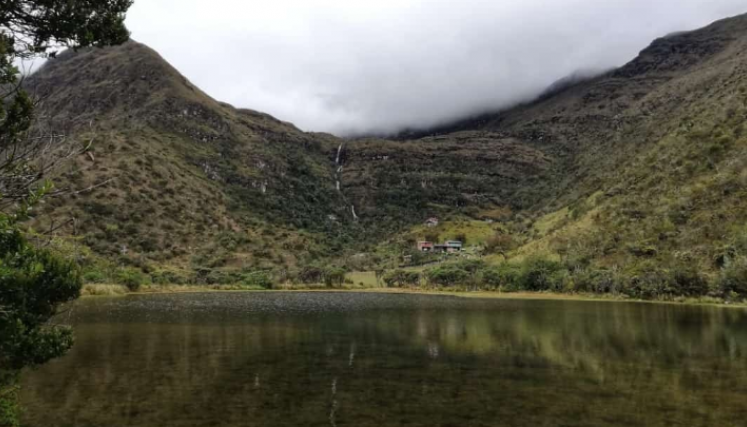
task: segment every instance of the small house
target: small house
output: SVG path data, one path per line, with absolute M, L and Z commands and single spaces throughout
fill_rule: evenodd
M 434 250 L 434 246 L 435 246 L 432 242 L 424 241 L 420 241 L 422 242 L 418 242 L 418 250 L 421 252 L 433 252 Z
M 434 243 L 426 241 L 419 241 L 417 247 L 420 252 L 424 252 L 449 253 L 455 253 L 463 251 L 463 243 L 460 241 L 448 241 L 442 244 Z
M 426 227 L 433 228 L 433 227 L 437 227 L 439 224 L 439 219 L 435 217 L 434 217 L 427 219 L 425 222 Z
M 444 246 L 446 247 L 446 251 L 450 253 L 461 252 L 463 248 L 463 242 L 459 241 L 447 241 Z

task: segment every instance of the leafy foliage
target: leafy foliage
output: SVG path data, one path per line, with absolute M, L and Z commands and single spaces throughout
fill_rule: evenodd
M 383 280 L 387 287 L 395 287 L 418 286 L 421 281 L 421 273 L 414 271 L 409 271 L 398 269 L 384 275 Z
M 136 292 L 140 290 L 141 286 L 147 283 L 148 277 L 138 269 L 129 267 L 122 268 L 117 271 L 115 277 L 115 282 L 125 286 L 132 292 Z
M 78 297 L 81 283 L 76 267 L 69 261 L 63 260 L 48 251 L 34 248 L 6 218 L 0 216 L 0 416 L 0 425 L 13 425 L 15 416 L 11 399 L 18 374 L 23 367 L 40 365 L 65 353 L 73 343 L 72 330 L 62 327 L 47 326 L 47 321 L 58 312 L 59 306 Z
M 18 221 L 26 219 L 44 195 L 51 191 L 51 185 L 44 180 L 56 162 L 41 157 L 47 150 L 60 149 L 29 135 L 34 115 L 34 102 L 20 86 L 18 71 L 13 65 L 16 60 L 48 55 L 49 50 L 64 46 L 74 47 L 101 46 L 125 42 L 130 36 L 124 25 L 124 14 L 132 4 L 131 0 L 85 0 L 73 2 L 62 0 L 37 1 L 21 0 L 6 0 L 0 6 L 0 192 L 0 322 L 0 426 L 18 425 L 15 390 L 18 374 L 24 367 L 40 365 L 65 353 L 73 343 L 72 332 L 66 328 L 51 326 L 46 323 L 59 311 L 60 305 L 74 300 L 80 294 L 81 282 L 76 266 L 70 261 L 63 259 L 48 250 L 39 249 L 30 244 L 18 229 Z

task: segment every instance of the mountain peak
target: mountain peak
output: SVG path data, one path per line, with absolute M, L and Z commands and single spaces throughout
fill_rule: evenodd
M 209 98 L 192 84 L 156 52 L 145 45 L 134 41 L 130 41 L 120 46 L 105 48 L 90 48 L 66 51 L 51 59 L 27 80 L 26 85 L 32 93 L 42 100 L 42 108 L 45 113 L 54 116 L 62 114 L 69 116 L 99 116 L 109 114 L 117 114 L 127 110 L 127 115 L 136 115 L 145 112 L 148 105 L 169 97 L 202 98 Z
M 692 31 L 673 33 L 655 40 L 652 44 L 642 51 L 638 57 L 615 72 L 617 77 L 633 77 L 652 72 L 667 73 L 679 72 L 702 63 L 721 53 L 733 42 L 741 38 L 747 37 L 747 14 L 718 21 L 704 28 Z

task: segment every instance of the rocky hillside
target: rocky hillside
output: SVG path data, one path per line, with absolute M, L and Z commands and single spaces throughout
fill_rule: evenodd
M 75 228 L 62 231 L 75 234 L 95 253 L 122 262 L 145 266 L 153 263 L 178 265 L 186 268 L 291 265 L 318 252 L 322 253 L 347 242 L 346 230 L 353 227 L 349 207 L 335 186 L 334 171 L 327 154 L 338 143 L 332 136 L 304 134 L 291 125 L 254 111 L 236 109 L 215 101 L 196 88 L 152 50 L 134 41 L 118 47 L 65 53 L 49 63 L 26 83 L 42 101 L 40 119 L 53 124 L 54 129 L 64 129 L 68 137 L 82 142 L 93 141 L 90 151 L 65 167 L 56 183 L 58 187 L 79 191 L 96 185 L 94 191 L 83 191 L 68 198 L 49 199 L 38 219 L 40 228 L 51 218 L 75 217 Z
M 49 224 L 50 218 L 76 217 L 75 226 L 61 230 L 115 265 L 132 264 L 148 270 L 165 267 L 194 272 L 240 269 L 289 270 L 317 262 L 348 263 L 352 256 L 371 255 L 361 268 L 371 268 L 412 248 L 412 242 L 431 232 L 447 238 L 463 235 L 482 248 L 493 237 L 513 242 L 506 256 L 516 259 L 539 253 L 602 268 L 637 268 L 651 264 L 666 266 L 687 262 L 713 272 L 734 247 L 747 219 L 747 131 L 747 16 L 740 16 L 691 32 L 673 35 L 657 40 L 630 63 L 606 74 L 552 91 L 536 101 L 498 114 L 488 114 L 416 139 L 387 140 L 372 138 L 342 140 L 329 135 L 303 133 L 291 125 L 254 111 L 239 110 L 209 98 L 144 45 L 133 42 L 114 48 L 65 53 L 49 63 L 27 83 L 42 100 L 41 117 L 76 140 L 94 140 L 93 149 L 62 170 L 57 186 L 76 189 L 98 186 L 69 198 L 50 199 L 35 221 L 38 228 Z M 433 215 L 443 219 L 438 229 L 426 230 L 418 225 Z
M 207 269 L 284 269 L 358 253 L 435 212 L 445 213 L 471 205 L 508 204 L 520 183 L 546 169 L 549 161 L 543 153 L 492 132 L 469 132 L 446 139 L 403 143 L 373 140 L 344 141 L 329 135 L 305 133 L 266 114 L 237 109 L 212 99 L 190 83 L 151 49 L 134 41 L 118 47 L 64 53 L 47 64 L 26 83 L 29 89 L 42 101 L 39 116 L 47 127 L 64 131 L 68 138 L 85 143 L 93 141 L 89 151 L 64 167 L 56 181 L 58 188 L 74 190 L 73 196 L 49 199 L 33 225 L 38 228 L 50 227 L 52 219 L 75 218 L 74 225 L 60 229 L 60 233 L 76 235 L 79 243 L 116 264 L 132 264 L 149 270 L 162 265 L 195 272 Z

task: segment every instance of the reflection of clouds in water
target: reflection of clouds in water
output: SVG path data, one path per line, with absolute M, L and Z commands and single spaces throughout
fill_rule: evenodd
M 427 348 L 427 352 L 429 357 L 433 359 L 437 359 L 439 356 L 440 352 L 440 348 L 438 343 L 434 342 L 429 342 Z
M 335 398 L 337 391 L 337 383 L 338 379 L 334 378 L 331 385 L 331 390 L 333 399 L 331 403 L 330 408 L 329 420 L 332 427 L 336 427 L 336 414 L 338 407 L 338 402 Z
M 419 316 L 417 320 L 416 335 L 421 338 L 426 338 L 428 333 L 428 324 L 427 319 L 423 316 Z
M 354 343 L 352 343 L 350 347 L 349 357 L 348 364 L 349 367 L 352 367 L 354 360 L 356 352 L 356 344 Z

